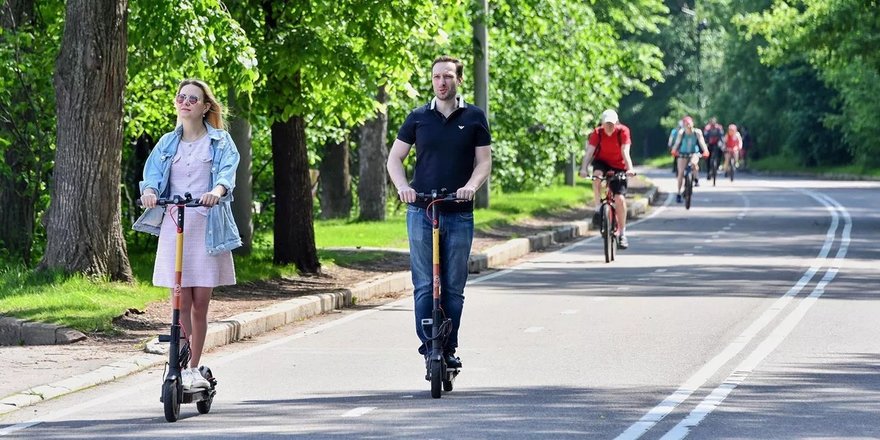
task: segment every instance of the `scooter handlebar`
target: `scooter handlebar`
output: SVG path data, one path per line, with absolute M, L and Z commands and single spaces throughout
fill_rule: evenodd
M 172 205 L 190 207 L 198 207 L 203 206 L 199 199 L 193 199 L 191 193 L 187 192 L 183 196 L 179 195 L 174 195 L 170 198 L 157 198 L 157 206 L 161 206 Z M 142 201 L 138 198 L 135 202 L 137 206 L 142 207 Z

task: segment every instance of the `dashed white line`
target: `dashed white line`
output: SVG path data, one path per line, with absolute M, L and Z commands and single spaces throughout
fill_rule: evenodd
M 341 415 L 341 417 L 345 418 L 358 417 L 362 416 L 378 408 L 376 407 L 359 407 L 348 411 Z

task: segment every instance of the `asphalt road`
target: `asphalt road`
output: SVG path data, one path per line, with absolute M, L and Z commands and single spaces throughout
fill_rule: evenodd
M 0 437 L 41 439 L 164 438 L 259 439 L 301 438 L 538 439 L 564 438 L 655 439 L 880 438 L 880 299 L 878 275 L 880 249 L 880 183 L 756 178 L 742 174 L 737 182 L 698 187 L 690 211 L 671 200 L 628 229 L 630 247 L 611 264 L 604 263 L 600 241 L 593 237 L 535 257 L 507 270 L 473 278 L 468 288 L 459 353 L 465 365 L 453 392 L 432 400 L 413 331 L 411 299 L 404 299 L 375 309 L 351 310 L 214 351 L 204 358 L 221 381 L 211 413 L 199 416 L 194 405 L 183 405 L 178 423 L 165 423 L 159 396 L 162 371 L 150 371 L 11 413 L 0 421 Z M 658 172 L 650 177 L 664 190 L 672 189 L 672 177 Z

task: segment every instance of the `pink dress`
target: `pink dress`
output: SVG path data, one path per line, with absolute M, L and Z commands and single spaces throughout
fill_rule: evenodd
M 236 284 L 232 253 L 227 251 L 213 256 L 207 254 L 205 242 L 208 207 L 186 208 L 185 222 L 181 287 L 213 287 Z M 206 135 L 193 142 L 180 142 L 177 152 L 172 161 L 170 176 L 170 195 L 182 195 L 188 191 L 194 199 L 199 199 L 202 194 L 210 190 L 212 159 L 210 147 L 210 138 Z M 161 228 L 154 267 L 153 284 L 157 286 L 174 287 L 177 218 L 176 207 L 168 206 L 166 210 Z

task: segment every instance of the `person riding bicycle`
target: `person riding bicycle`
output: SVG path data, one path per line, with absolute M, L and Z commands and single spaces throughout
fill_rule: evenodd
M 678 168 L 677 183 L 678 190 L 676 200 L 679 204 L 683 201 L 682 196 L 682 190 L 684 173 L 687 163 L 690 162 L 694 165 L 693 175 L 695 179 L 699 171 L 699 154 L 702 150 L 702 157 L 708 157 L 709 153 L 702 132 L 698 128 L 694 128 L 694 124 L 693 120 L 689 115 L 683 118 L 684 124 L 684 130 L 680 131 L 673 147 L 672 154 L 677 157 Z
M 465 297 L 464 290 L 468 276 L 468 265 L 474 230 L 473 203 L 474 194 L 490 175 L 492 162 L 491 153 L 491 137 L 485 112 L 479 107 L 465 102 L 457 90 L 462 83 L 463 65 L 460 60 L 447 56 L 442 56 L 435 59 L 432 65 L 432 81 L 435 97 L 427 104 L 414 109 L 408 116 L 401 127 L 389 153 L 386 166 L 401 201 L 407 204 L 407 230 L 409 239 L 416 331 L 421 343 L 417 351 L 427 358 L 430 349 L 428 340 L 422 326 L 422 320 L 432 317 L 433 303 L 432 220 L 426 216 L 427 203 L 417 200 L 417 193 L 429 193 L 433 190 L 450 192 L 467 202 L 439 204 L 440 242 L 442 309 L 452 323 L 452 328 L 444 347 L 444 358 L 448 367 L 457 369 L 462 366 L 460 358 L 455 355 L 458 344 L 458 335 Z M 413 180 L 408 181 L 403 163 L 414 145 L 416 150 Z
M 718 171 L 709 169 L 716 154 L 724 154 L 721 145 L 722 138 L 724 135 L 724 129 L 722 125 L 718 123 L 716 117 L 711 117 L 709 123 L 704 127 L 703 132 L 707 142 L 710 156 L 707 162 L 710 166 L 707 166 L 707 178 L 709 178 L 712 171 Z
M 743 145 L 743 140 L 735 124 L 729 124 L 727 132 L 724 137 L 724 144 L 725 148 L 724 157 L 725 157 L 724 166 L 725 175 L 728 175 L 730 166 L 736 167 L 736 163 Z
M 675 140 L 677 137 L 678 132 L 682 130 L 683 126 L 682 120 L 679 120 L 676 126 L 671 129 L 670 134 L 667 141 L 667 146 L 670 152 L 671 153 Z M 677 174 L 677 164 L 673 160 L 672 167 L 672 172 L 674 175 Z
M 619 122 L 618 114 L 612 108 L 603 112 L 601 116 L 601 125 L 593 130 L 585 146 L 585 153 L 579 175 L 583 178 L 588 177 L 588 168 L 592 161 L 595 177 L 603 177 L 610 172 L 623 172 L 633 175 L 633 164 L 630 154 L 631 141 L 629 128 Z M 627 249 L 628 241 L 625 235 L 627 181 L 623 179 L 614 179 L 608 181 L 611 190 L 614 195 L 617 220 L 619 227 L 619 239 L 618 244 L 621 249 Z M 594 200 L 596 208 L 593 218 L 593 224 L 597 225 L 599 221 L 599 210 L 602 200 L 599 184 L 593 184 Z

